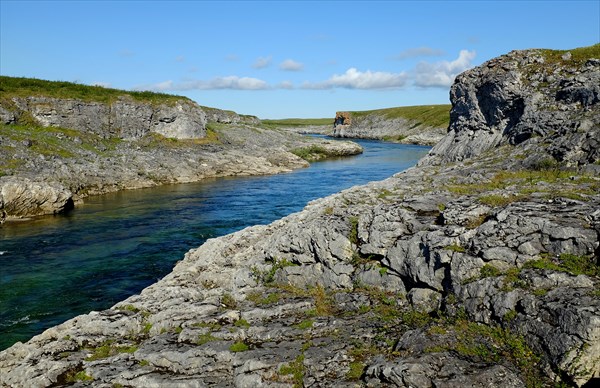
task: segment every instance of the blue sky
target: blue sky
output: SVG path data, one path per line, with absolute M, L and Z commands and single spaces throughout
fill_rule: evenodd
M 600 43 L 600 0 L 582 1 L 221 1 L 0 1 L 0 74 L 103 85 L 127 90 L 153 90 L 188 96 L 200 104 L 268 118 L 309 117 L 333 117 L 336 110 L 365 110 L 397 106 L 449 103 L 449 87 L 456 74 L 514 49 L 540 48 L 567 49 Z

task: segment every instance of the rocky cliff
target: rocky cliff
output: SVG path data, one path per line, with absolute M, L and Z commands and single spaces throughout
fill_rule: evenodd
M 385 140 L 411 144 L 434 145 L 440 141 L 447 131 L 449 105 L 402 107 L 360 112 L 336 112 L 333 129 L 333 136 L 343 138 L 360 138 Z
M 364 386 L 441 387 L 490 386 L 514 387 L 593 386 L 600 378 L 600 183 L 598 148 L 592 141 L 598 139 L 600 105 L 595 98 L 580 98 L 600 73 L 600 46 L 563 52 L 533 50 L 510 53 L 461 75 L 452 88 L 453 115 L 448 153 L 440 154 L 440 146 L 419 166 L 382 181 L 351 189 L 311 203 L 302 211 L 269 225 L 252 227 L 208 242 L 188 253 L 167 277 L 110 309 L 79 316 L 0 353 L 0 383 L 9 386 L 239 386 Z M 491 119 L 486 126 L 460 128 L 455 121 L 471 121 L 486 104 L 480 104 L 458 116 L 464 95 L 460 90 L 478 90 L 480 75 L 495 67 L 512 71 L 499 71 L 479 95 L 493 94 L 496 110 L 483 109 Z M 555 74 L 560 85 L 571 85 L 579 91 L 567 97 L 559 90 L 535 101 L 549 108 L 538 113 L 515 107 L 521 104 L 512 100 L 544 73 Z M 514 128 L 527 128 L 532 114 L 541 126 L 529 127 L 536 134 L 523 139 Z M 533 58 L 545 58 L 535 72 L 527 68 Z M 543 127 L 564 116 L 564 126 Z M 463 147 L 465 155 L 451 147 Z
M 467 159 L 503 145 L 518 145 L 532 139 L 528 144 L 538 143 L 541 138 L 554 143 L 547 151 L 554 160 L 572 166 L 589 164 L 598 159 L 600 138 L 597 133 L 598 111 L 594 108 L 600 99 L 600 62 L 583 54 L 564 53 L 560 54 L 541 50 L 534 52 L 514 51 L 505 56 L 489 61 L 484 65 L 458 76 L 451 90 L 452 109 L 450 113 L 451 121 L 447 136 L 437 145 L 423 162 L 436 164 Z M 547 155 L 532 155 L 534 159 Z

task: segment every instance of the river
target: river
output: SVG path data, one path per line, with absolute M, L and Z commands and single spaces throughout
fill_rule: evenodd
M 145 288 L 167 274 L 186 251 L 202 244 L 206 239 L 220 236 L 257 224 L 266 224 L 300 210 L 310 201 L 356 185 L 385 178 L 414 165 L 431 147 L 397 144 L 365 140 L 354 140 L 365 148 L 362 155 L 313 163 L 311 167 L 284 174 L 254 177 L 223 178 L 188 184 L 168 185 L 155 188 L 127 191 L 86 198 L 85 203 L 66 215 L 43 217 L 24 223 L 8 223 L 0 227 L 0 351 L 18 341 L 25 341 L 48 328 L 80 314 L 105 309 Z

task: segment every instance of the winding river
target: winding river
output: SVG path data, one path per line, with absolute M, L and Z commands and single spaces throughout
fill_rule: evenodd
M 386 178 L 413 165 L 428 152 L 429 147 L 397 144 L 356 139 L 366 150 L 362 155 L 313 163 L 310 168 L 273 176 L 224 178 L 189 184 L 169 185 L 156 188 L 128 191 L 85 199 L 85 204 L 66 215 L 40 218 L 26 223 L 9 223 L 0 227 L 0 351 L 19 341 L 25 341 L 48 328 L 80 314 L 105 309 L 135 293 L 166 275 L 187 250 L 201 245 L 206 239 L 221 236 L 255 224 L 266 224 L 301 209 L 310 201 L 356 185 Z

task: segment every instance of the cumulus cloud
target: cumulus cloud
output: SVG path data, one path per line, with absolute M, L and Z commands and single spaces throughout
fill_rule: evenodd
M 193 80 L 176 83 L 170 80 L 150 85 L 144 85 L 134 88 L 138 90 L 171 91 L 204 90 L 231 89 L 234 90 L 260 90 L 269 89 L 268 83 L 258 78 L 231 76 L 227 76 L 225 77 L 217 77 L 210 80 Z
M 386 89 L 399 88 L 404 87 L 408 79 L 408 75 L 404 72 L 399 73 L 379 72 L 373 72 L 369 70 L 362 72 L 354 68 L 350 68 L 342 75 L 335 74 L 326 81 L 318 83 L 305 83 L 302 87 L 309 89 L 327 89 L 336 88 L 359 89 Z
M 291 59 L 286 59 L 286 60 L 282 62 L 279 66 L 280 69 L 286 71 L 299 71 L 303 70 L 304 66 L 302 63 L 295 61 Z
M 133 89 L 140 89 L 149 90 L 160 91 L 175 90 L 173 81 L 169 80 L 151 85 L 148 85 L 135 88 Z
M 278 88 L 283 89 L 293 89 L 293 83 L 290 81 L 285 80 L 287 81 L 282 81 L 278 86 Z
M 445 54 L 442 50 L 421 46 L 423 47 L 410 48 L 401 52 L 397 55 L 392 58 L 396 59 L 401 60 L 418 57 L 433 56 L 440 56 Z
M 260 69 L 268 67 L 271 63 L 272 59 L 272 56 L 267 56 L 269 57 L 259 57 L 252 66 L 253 68 Z
M 457 75 L 473 66 L 471 62 L 475 57 L 476 55 L 475 51 L 461 50 L 457 59 L 453 61 L 442 61 L 435 63 L 420 62 L 415 69 L 415 85 L 423 87 L 447 87 L 451 86 L 454 80 Z

